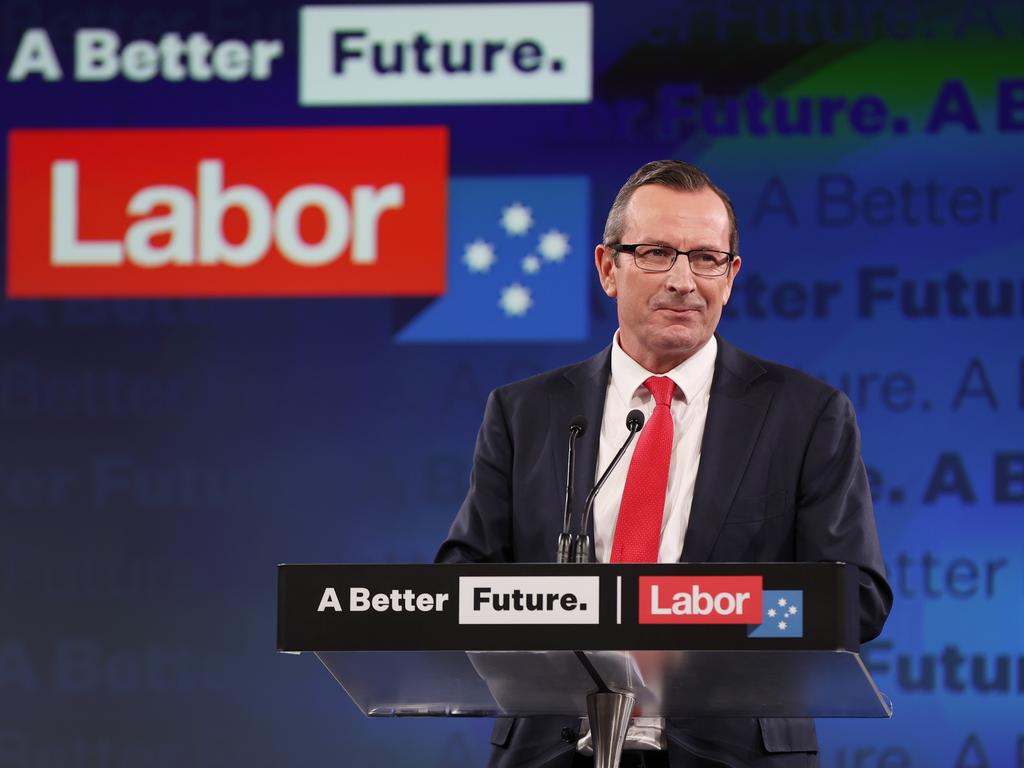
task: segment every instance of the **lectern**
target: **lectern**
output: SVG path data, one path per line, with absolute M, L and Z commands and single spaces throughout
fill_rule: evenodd
M 589 716 L 598 768 L 617 766 L 630 716 L 890 717 L 891 701 L 876 687 L 859 654 L 857 568 L 841 563 L 719 563 L 711 564 L 570 564 L 279 565 L 277 650 L 314 653 L 366 716 Z

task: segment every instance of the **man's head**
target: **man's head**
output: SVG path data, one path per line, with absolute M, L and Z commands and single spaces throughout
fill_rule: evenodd
M 680 161 L 666 160 L 646 164 L 629 178 L 616 197 L 606 223 L 603 242 L 595 249 L 595 261 L 604 291 L 617 300 L 620 331 L 619 339 L 624 351 L 650 371 L 660 373 L 670 370 L 702 347 L 714 333 L 740 265 L 737 230 L 731 201 L 699 168 Z M 686 256 L 680 254 L 669 271 L 650 272 L 639 269 L 632 253 L 615 251 L 614 245 L 656 244 L 680 251 L 706 250 L 733 253 L 723 266 L 724 274 L 715 276 L 695 275 Z

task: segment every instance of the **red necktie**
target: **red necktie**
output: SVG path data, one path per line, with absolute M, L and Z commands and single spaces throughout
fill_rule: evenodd
M 651 376 L 643 384 L 652 394 L 656 404 L 639 437 L 628 471 L 617 520 L 610 562 L 657 562 L 660 543 L 660 534 L 665 502 L 674 429 L 670 407 L 675 385 L 670 378 Z

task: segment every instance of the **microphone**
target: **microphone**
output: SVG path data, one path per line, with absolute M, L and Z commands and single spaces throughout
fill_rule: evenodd
M 570 529 L 572 504 L 574 492 L 575 454 L 575 440 L 586 431 L 587 419 L 582 415 L 576 415 L 569 423 L 569 433 L 565 499 L 564 506 L 562 531 L 558 538 L 557 563 L 568 563 L 572 560 L 573 538 Z
M 645 420 L 643 412 L 638 409 L 633 409 L 627 414 L 626 423 L 629 434 L 625 441 L 587 497 L 581 521 L 580 532 L 577 537 L 574 561 L 577 563 L 589 563 L 590 537 L 587 533 L 590 515 L 597 494 L 637 433 L 643 428 Z

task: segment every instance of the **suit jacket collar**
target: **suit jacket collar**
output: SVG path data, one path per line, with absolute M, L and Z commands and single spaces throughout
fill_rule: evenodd
M 727 513 L 735 496 L 761 429 L 775 389 L 758 381 L 767 372 L 757 359 L 741 351 L 718 336 L 719 348 L 711 388 L 708 412 L 701 449 L 701 454 L 692 507 L 681 559 L 691 563 L 710 559 Z

